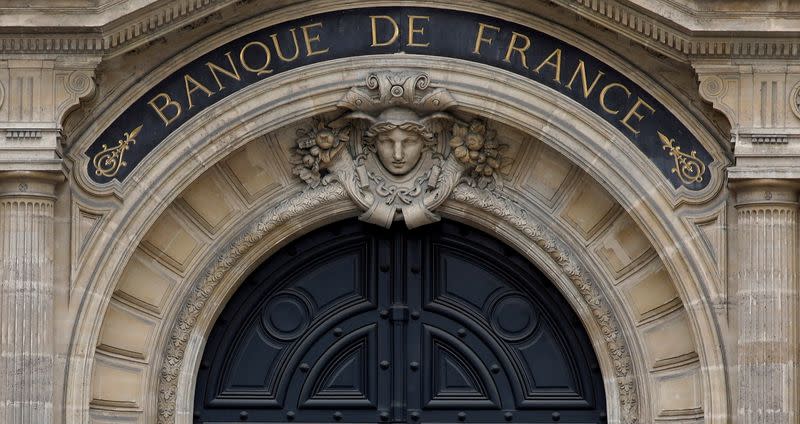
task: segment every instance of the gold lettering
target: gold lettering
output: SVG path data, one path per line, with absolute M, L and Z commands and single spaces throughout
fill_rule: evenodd
M 486 44 L 491 45 L 493 40 L 490 38 L 484 38 L 484 29 L 488 28 L 489 29 L 494 30 L 499 32 L 501 28 L 483 23 L 479 23 L 479 25 L 477 33 L 476 40 L 474 44 L 474 48 L 473 53 L 480 55 L 480 48 L 482 43 L 486 41 Z
M 164 122 L 164 125 L 167 126 L 180 116 L 182 112 L 182 108 L 180 103 L 171 99 L 171 97 L 167 94 L 162 92 L 158 94 L 154 97 L 148 103 L 155 111 Z M 164 110 L 171 106 L 175 109 L 175 114 L 171 117 L 168 118 L 164 113 Z M 156 100 L 160 98 L 164 100 L 164 103 L 160 106 L 156 105 Z
M 427 16 L 422 16 L 408 15 L 408 41 L 407 46 L 422 47 L 428 47 L 431 43 L 416 43 L 414 40 L 414 35 L 417 34 L 424 35 L 424 28 L 419 28 L 415 27 L 415 21 L 419 19 L 429 21 L 431 17 Z
M 400 34 L 399 27 L 396 21 L 392 17 L 384 15 L 378 15 L 374 16 L 370 16 L 371 21 L 372 35 L 372 42 L 371 47 L 387 46 L 393 44 L 398 38 Z M 379 43 L 377 39 L 377 19 L 387 20 L 392 26 L 394 31 L 392 37 L 388 41 Z
M 298 41 L 296 35 L 296 29 L 292 27 L 289 31 L 292 36 L 294 44 L 294 55 L 290 58 L 285 57 L 280 46 L 277 36 L 277 34 L 271 34 L 270 37 L 272 40 L 277 54 L 279 58 L 285 62 L 290 62 L 298 58 L 300 53 L 299 50 Z
M 505 57 L 504 61 L 510 63 L 511 54 L 515 51 L 520 54 L 522 64 L 524 68 L 528 69 L 527 60 L 525 55 L 525 51 L 531 46 L 531 42 L 528 36 L 515 32 L 512 32 L 512 37 L 509 43 Z M 520 47 L 517 47 L 516 44 L 518 38 L 524 39 L 524 46 Z
M 208 67 L 220 90 L 224 89 L 225 87 L 221 82 L 217 73 L 217 71 L 237 81 L 242 80 L 235 65 L 230 52 L 226 52 L 225 54 L 231 67 L 232 71 L 230 71 L 215 64 L 211 62 L 207 62 L 206 65 Z
M 313 28 L 322 28 L 324 25 L 321 22 L 300 26 L 303 33 L 307 55 L 307 57 L 325 53 L 329 51 L 329 47 L 322 50 L 314 50 L 311 42 L 320 42 L 320 35 L 318 34 L 311 36 L 309 30 Z
M 539 73 L 542 68 L 547 65 L 553 67 L 555 71 L 555 76 L 554 80 L 560 84 L 560 76 L 561 54 L 561 49 L 555 49 L 533 72 Z M 550 61 L 555 57 L 555 62 Z
M 186 94 L 188 100 L 189 110 L 194 106 L 192 99 L 192 93 L 198 90 L 202 91 L 209 97 L 214 93 L 202 84 L 197 81 L 189 75 L 185 73 L 184 77 Z M 190 88 L 190 82 L 194 86 Z
M 239 57 L 241 63 L 244 69 L 250 72 L 254 72 L 259 76 L 272 73 L 272 70 L 266 69 L 269 65 L 271 61 L 271 54 L 269 49 L 266 45 L 262 43 L 257 41 L 253 41 L 243 46 L 240 52 Z M 245 53 L 247 49 L 255 46 L 259 47 L 264 50 L 265 55 L 265 59 L 264 64 L 260 67 L 256 68 L 251 66 L 246 62 L 245 57 Z
M 587 85 L 587 80 L 585 66 L 584 62 L 579 59 L 579 63 L 574 73 L 569 82 L 565 87 L 571 90 L 572 88 L 572 84 L 580 72 L 584 98 L 588 98 L 590 94 L 600 79 L 604 74 L 602 71 L 599 71 L 590 86 Z
M 621 121 L 621 123 L 635 134 L 639 134 L 641 132 L 633 128 L 627 121 L 632 117 L 636 117 L 639 122 L 645 117 L 636 110 L 641 106 L 643 106 L 650 110 L 651 114 L 655 112 L 654 108 L 647 103 L 639 97 L 635 103 L 626 115 Z
M 615 87 L 620 87 L 626 94 L 629 98 L 631 93 L 624 85 L 617 83 L 612 83 L 607 85 L 606 85 L 600 93 L 599 97 L 599 101 L 602 108 L 608 113 L 615 115 L 619 113 L 619 110 L 613 110 L 607 107 L 605 101 L 605 97 L 609 90 Z

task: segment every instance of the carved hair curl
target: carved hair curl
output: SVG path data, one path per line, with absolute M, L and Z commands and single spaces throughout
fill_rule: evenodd
M 407 122 L 399 124 L 395 124 L 390 122 L 382 122 L 371 126 L 366 132 L 367 137 L 372 138 L 382 133 L 390 131 L 399 127 L 399 129 L 416 133 L 422 137 L 426 142 L 430 142 L 434 140 L 434 135 L 425 125 L 414 122 Z

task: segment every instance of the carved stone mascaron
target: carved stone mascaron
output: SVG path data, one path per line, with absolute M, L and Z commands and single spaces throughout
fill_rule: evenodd
M 456 105 L 455 99 L 443 88 L 431 88 L 427 74 L 411 72 L 370 73 L 365 87 L 353 87 L 337 105 L 350 111 L 329 123 L 318 119 L 313 127 L 299 130 L 292 156 L 293 172 L 306 182 L 310 190 L 335 180 L 341 182 L 354 202 L 364 210 L 361 220 L 387 227 L 397 220 L 404 220 L 409 229 L 440 220 L 433 210 L 444 201 L 456 185 L 462 182 L 484 189 L 492 190 L 502 187 L 499 171 L 502 147 L 495 139 L 496 132 L 487 129 L 486 123 L 476 119 L 468 123 L 445 111 Z

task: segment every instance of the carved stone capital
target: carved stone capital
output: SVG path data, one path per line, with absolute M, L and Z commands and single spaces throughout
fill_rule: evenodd
M 739 180 L 731 182 L 728 186 L 736 193 L 736 207 L 739 209 L 748 207 L 779 206 L 786 206 L 795 209 L 798 205 L 798 196 L 800 193 L 800 181 L 794 180 L 766 179 L 752 179 L 750 180 Z
M 18 170 L 61 171 L 61 124 L 67 113 L 79 106 L 80 100 L 92 95 L 95 89 L 94 72 L 96 66 L 99 62 L 99 58 L 61 60 L 53 58 L 37 59 L 13 59 L 0 61 L 0 158 L 0 170 Z
M 59 172 L 21 171 L 9 171 L 7 172 L 0 172 L 0 198 L 13 197 L 34 197 L 48 199 L 55 199 L 55 186 L 64 180 L 64 175 Z

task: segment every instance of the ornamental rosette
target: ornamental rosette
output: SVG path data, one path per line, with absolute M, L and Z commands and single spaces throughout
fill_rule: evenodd
M 350 127 L 332 128 L 322 120 L 317 120 L 311 128 L 301 128 L 297 130 L 296 147 L 292 149 L 290 161 L 294 166 L 292 170 L 293 174 L 298 176 L 312 188 L 328 184 L 325 178 L 327 174 L 326 170 L 336 156 L 346 145 L 350 137 Z
M 449 142 L 453 155 L 466 167 L 463 179 L 471 186 L 483 189 L 492 189 L 502 185 L 499 169 L 501 165 L 501 158 L 500 151 L 502 147 L 496 139 L 496 131 L 487 129 L 486 125 L 482 120 L 474 119 L 468 124 L 457 122 L 453 125 L 453 135 Z

